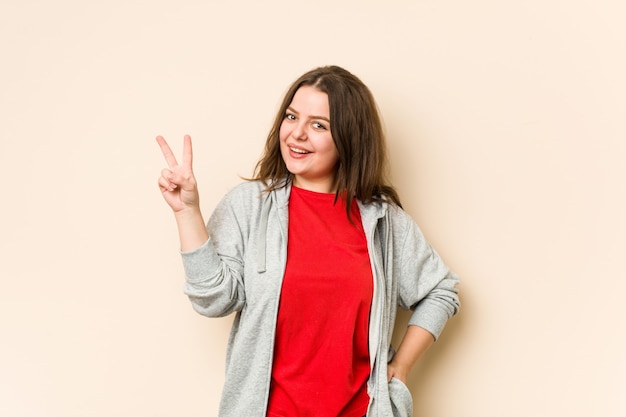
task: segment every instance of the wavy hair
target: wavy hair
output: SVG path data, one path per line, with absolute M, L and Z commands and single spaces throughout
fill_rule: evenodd
M 399 196 L 388 180 L 388 165 L 386 151 L 386 142 L 380 117 L 376 103 L 370 90 L 361 80 L 343 68 L 336 66 L 324 66 L 312 70 L 304 74 L 291 85 L 284 97 L 266 141 L 263 155 L 255 167 L 253 180 L 261 180 L 267 187 L 267 191 L 284 187 L 292 181 L 293 175 L 288 171 L 281 154 L 279 132 L 287 110 L 299 88 L 303 86 L 311 86 L 327 94 L 329 102 L 330 118 L 330 131 L 338 152 L 339 159 L 335 174 L 336 199 L 341 197 L 345 199 L 347 215 L 350 219 L 350 209 L 353 198 L 365 203 L 386 201 L 401 207 Z

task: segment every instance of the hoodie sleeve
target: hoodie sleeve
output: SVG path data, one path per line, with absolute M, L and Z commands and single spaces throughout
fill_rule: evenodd
M 448 319 L 458 312 L 460 305 L 457 287 L 459 277 L 447 267 L 437 253 L 426 240 L 418 226 L 406 213 L 401 212 L 400 224 L 394 225 L 394 241 L 398 242 L 394 251 L 394 273 L 399 281 L 398 294 L 398 303 L 402 308 L 414 310 L 408 325 L 416 325 L 427 330 L 437 339 L 441 333 Z
M 245 302 L 245 294 L 243 280 L 244 241 L 243 234 L 234 209 L 235 204 L 231 193 L 221 201 L 211 216 L 207 224 L 207 229 L 209 233 L 209 240 L 203 245 L 193 251 L 181 252 L 186 280 L 184 289 L 190 300 L 194 309 L 200 314 L 211 317 L 221 317 L 242 309 Z

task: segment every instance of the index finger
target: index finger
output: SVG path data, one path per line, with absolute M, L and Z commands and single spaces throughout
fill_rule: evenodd
M 192 148 L 191 138 L 189 135 L 185 135 L 184 138 L 183 148 L 182 165 L 190 169 L 192 168 L 193 155 Z
M 170 169 L 175 168 L 178 164 L 174 155 L 171 149 L 165 140 L 162 136 L 157 136 L 156 139 L 164 156 L 167 163 Z

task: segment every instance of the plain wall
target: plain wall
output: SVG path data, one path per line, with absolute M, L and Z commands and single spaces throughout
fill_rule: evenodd
M 282 2 L 278 1 L 4 1 L 0 5 L 0 213 L 0 415 L 9 417 L 216 416 L 223 377 L 225 348 L 232 317 L 210 320 L 194 313 L 182 291 L 183 277 L 174 220 L 155 183 L 165 164 L 153 137 L 162 133 L 179 155 L 185 132 L 194 137 L 195 165 L 206 218 L 226 191 L 252 173 L 283 92 L 301 73 L 319 65 L 338 64 L 357 74 L 373 90 L 386 124 L 394 180 L 406 208 L 448 264 L 461 276 L 462 309 L 409 377 L 417 417 L 626 416 L 626 348 L 624 248 L 626 201 L 626 3 L 620 0 L 440 1 L 423 0 Z M 399 329 L 408 316 L 400 314 Z

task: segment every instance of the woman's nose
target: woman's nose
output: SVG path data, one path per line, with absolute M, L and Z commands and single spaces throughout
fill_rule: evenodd
M 306 129 L 303 123 L 298 123 L 294 128 L 292 132 L 292 135 L 295 139 L 300 140 L 306 140 L 307 135 L 306 134 Z

